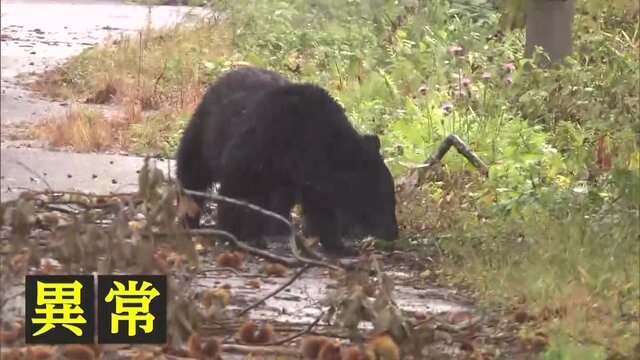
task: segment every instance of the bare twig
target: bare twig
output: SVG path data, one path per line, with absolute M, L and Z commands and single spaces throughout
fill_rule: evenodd
M 280 340 L 272 342 L 272 343 L 265 344 L 265 346 L 272 346 L 281 345 L 293 340 L 297 338 L 310 332 L 313 327 L 318 324 L 323 317 L 325 313 L 324 311 L 319 314 L 319 315 L 308 327 L 298 332 L 284 338 Z
M 73 201 L 69 200 L 63 201 L 54 201 L 46 202 L 39 199 L 35 199 L 45 203 L 46 208 L 54 208 L 58 211 L 64 212 L 64 210 L 61 210 L 59 206 L 62 205 L 73 205 L 82 208 L 83 210 L 102 209 L 107 209 L 112 207 L 116 207 L 119 205 L 116 203 L 110 203 L 90 204 L 86 204 L 79 201 Z
M 297 279 L 305 272 L 313 266 L 307 264 L 301 269 L 297 272 L 286 282 L 262 298 L 258 301 L 248 306 L 241 311 L 235 316 L 240 317 L 242 316 L 251 310 L 260 305 L 270 298 L 274 296 L 284 289 L 290 285 Z
M 262 208 L 258 206 L 245 201 L 240 200 L 220 195 L 196 191 L 185 189 L 183 189 L 184 193 L 193 196 L 198 196 L 208 198 L 212 200 L 217 200 L 248 208 L 264 215 L 272 217 L 276 219 L 286 225 L 290 228 L 291 232 L 295 233 L 295 229 L 293 225 L 290 221 L 279 214 Z
M 454 134 L 449 134 L 440 145 L 434 154 L 429 157 L 423 164 L 415 167 L 410 171 L 410 175 L 418 171 L 418 179 L 416 183 L 416 187 L 423 183 L 425 171 L 441 161 L 452 146 L 462 155 L 484 176 L 488 176 L 488 167 L 468 145 L 458 136 Z
M 424 164 L 417 166 L 416 169 L 426 170 L 436 163 L 440 162 L 452 146 L 462 155 L 474 165 L 483 176 L 488 176 L 488 167 L 460 137 L 454 134 L 450 134 L 440 145 L 435 153 L 424 162 Z
M 155 96 L 159 82 L 163 77 L 167 67 L 167 63 L 166 60 L 160 73 L 158 77 L 156 79 L 154 83 L 154 88 L 153 93 Z
M 261 256 L 266 255 L 286 265 L 293 267 L 297 267 L 301 263 L 319 266 L 329 268 L 335 270 L 341 270 L 343 266 L 334 265 L 327 262 L 308 258 L 302 256 L 296 244 L 296 238 L 302 238 L 302 236 L 297 235 L 295 227 L 289 220 L 279 214 L 262 208 L 258 206 L 245 201 L 240 200 L 220 195 L 183 189 L 184 193 L 193 196 L 200 196 L 213 200 L 222 201 L 247 208 L 266 216 L 269 216 L 285 224 L 289 229 L 290 234 L 289 239 L 293 254 L 297 262 L 291 262 L 291 260 L 274 255 L 268 252 L 250 247 L 256 256 Z M 248 246 L 238 241 L 235 245 L 241 248 Z M 305 250 L 312 254 L 318 255 L 306 247 Z
M 345 269 L 352 269 L 354 268 L 353 264 L 346 264 L 339 261 L 337 262 L 341 265 L 339 267 L 317 259 L 319 256 L 313 251 L 309 248 L 304 240 L 301 235 L 295 234 L 289 238 L 293 256 L 300 262 L 321 267 L 324 267 L 339 271 Z M 301 251 L 298 248 L 298 244 L 302 247 L 306 253 L 310 254 L 317 258 L 315 259 L 309 258 L 303 256 Z
M 229 271 L 234 273 L 237 277 L 246 278 L 256 279 L 265 278 L 269 278 L 270 276 L 262 274 L 253 273 L 245 272 L 240 272 L 234 268 L 226 267 L 217 267 L 209 269 L 204 269 L 196 273 L 203 278 L 208 279 L 222 279 L 222 277 L 213 275 L 205 275 L 211 273 L 218 273 L 224 271 Z M 228 277 L 224 277 L 225 279 Z
M 218 235 L 226 237 L 233 245 L 243 250 L 252 255 L 260 257 L 270 261 L 280 263 L 289 267 L 300 267 L 302 263 L 292 258 L 283 257 L 272 253 L 268 251 L 256 248 L 239 241 L 233 234 L 222 230 L 212 229 L 193 229 L 185 231 L 185 233 L 191 235 Z

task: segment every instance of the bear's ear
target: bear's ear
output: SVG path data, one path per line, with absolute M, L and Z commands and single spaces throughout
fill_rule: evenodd
M 363 135 L 362 139 L 365 146 L 373 151 L 378 152 L 379 152 L 381 144 L 379 139 L 377 135 Z

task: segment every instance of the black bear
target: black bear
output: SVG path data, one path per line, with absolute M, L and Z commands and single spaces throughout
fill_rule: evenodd
M 241 131 L 246 124 L 240 115 L 264 93 L 280 86 L 291 83 L 288 79 L 271 70 L 249 66 L 245 66 L 233 71 L 229 71 L 218 78 L 207 90 L 195 111 L 190 122 L 184 131 L 177 153 L 177 166 L 178 178 L 184 187 L 191 190 L 204 192 L 209 186 L 220 181 L 222 152 L 228 144 L 229 140 Z M 364 237 L 367 233 L 356 223 L 343 219 L 342 227 L 343 235 L 350 235 L 356 237 Z M 200 214 L 193 217 L 187 216 L 186 221 L 189 228 L 197 228 L 199 224 Z M 310 222 L 305 221 L 304 231 L 307 236 L 314 236 L 319 234 Z M 204 203 L 204 197 L 194 197 L 193 199 L 201 210 Z
M 307 232 L 318 235 L 325 251 L 336 254 L 354 254 L 353 249 L 345 247 L 341 239 L 347 228 L 359 233 L 390 240 L 397 238 L 398 229 L 395 211 L 395 199 L 393 179 L 381 156 L 379 139 L 374 135 L 361 135 L 351 126 L 342 108 L 324 89 L 312 84 L 294 83 L 273 71 L 252 67 L 242 67 L 226 73 L 209 87 L 183 134 L 177 153 L 177 177 L 183 187 L 191 190 L 204 191 L 215 182 L 220 182 L 220 195 L 241 199 L 278 213 L 289 219 L 294 204 L 301 204 Z M 232 204 L 219 202 L 217 227 L 235 234 L 239 239 L 263 247 L 265 234 L 282 234 L 287 229 L 265 216 Z M 188 218 L 188 226 L 196 226 L 200 218 Z M 198 204 L 202 209 L 203 200 L 196 197 Z

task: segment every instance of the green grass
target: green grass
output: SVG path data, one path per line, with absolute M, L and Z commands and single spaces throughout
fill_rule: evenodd
M 412 193 L 399 195 L 403 203 L 400 213 L 404 238 L 436 240 L 442 250 L 442 279 L 471 286 L 479 296 L 481 306 L 522 309 L 534 313 L 549 307 L 567 309 L 562 318 L 539 322 L 553 336 L 544 358 L 602 358 L 614 352 L 629 354 L 638 342 L 640 307 L 640 231 L 638 226 L 640 206 L 640 117 L 637 4 L 629 0 L 579 2 L 574 28 L 576 52 L 566 68 L 525 70 L 526 59 L 522 59 L 524 32 L 519 26 L 518 2 L 507 2 L 498 10 L 479 0 L 475 5 L 440 0 L 415 2 L 324 0 L 313 1 L 214 1 L 212 6 L 229 14 L 228 20 L 147 32 L 142 37 L 88 50 L 48 75 L 36 85 L 47 93 L 76 98 L 90 96 L 110 82 L 118 89 L 117 102 L 124 106 L 133 149 L 172 153 L 189 113 L 209 81 L 240 62 L 273 68 L 297 80 L 312 81 L 328 88 L 347 109 L 350 118 L 358 128 L 381 134 L 386 159 L 396 177 L 406 176 L 408 166 L 423 161 L 450 132 L 460 135 L 491 166 L 489 179 L 478 178 L 463 158 L 451 152 L 444 160 L 446 170 Z M 142 115 L 146 108 L 160 110 L 158 115 Z M 461 46 L 465 54 L 457 54 L 454 46 Z

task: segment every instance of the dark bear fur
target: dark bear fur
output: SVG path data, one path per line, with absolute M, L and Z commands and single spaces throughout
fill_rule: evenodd
M 214 182 L 220 182 L 220 194 L 244 200 L 276 212 L 287 218 L 294 204 L 301 204 L 308 232 L 318 235 L 325 251 L 343 255 L 347 250 L 341 239 L 345 226 L 385 239 L 394 239 L 398 236 L 393 180 L 380 154 L 380 143 L 375 135 L 359 135 L 349 122 L 339 104 L 322 88 L 309 84 L 294 84 L 273 71 L 251 67 L 244 67 L 224 74 L 208 89 L 183 135 L 177 154 L 178 178 L 184 188 L 203 192 Z M 258 246 L 264 246 L 263 236 L 267 234 L 284 234 L 286 230 L 271 219 L 252 211 L 230 204 L 219 202 L 217 226 L 238 236 L 240 240 L 252 242 Z M 192 227 L 199 220 L 191 218 L 189 222 Z
M 195 111 L 190 122 L 185 129 L 177 153 L 177 167 L 178 177 L 185 188 L 196 191 L 205 192 L 213 183 L 217 183 L 221 172 L 220 163 L 222 153 L 231 138 L 241 131 L 244 124 L 240 115 L 264 93 L 280 86 L 291 83 L 288 79 L 275 72 L 265 69 L 247 66 L 222 74 L 207 90 Z M 358 223 L 343 219 L 342 236 L 363 237 L 368 234 Z M 305 219 L 304 233 L 308 236 L 318 236 L 318 231 Z M 193 217 L 187 217 L 186 222 L 189 228 L 197 228 L 199 224 L 200 213 Z M 193 197 L 201 210 L 204 204 L 204 198 L 200 197 Z M 202 146 L 207 143 L 207 147 Z
M 195 111 L 191 120 L 184 130 L 177 151 L 177 176 L 184 188 L 191 190 L 204 192 L 214 183 L 218 182 L 221 173 L 220 164 L 222 153 L 230 140 L 242 131 L 244 124 L 241 114 L 264 93 L 289 82 L 287 79 L 274 72 L 254 67 L 243 67 L 237 70 L 228 72 L 221 76 L 208 88 Z M 186 219 L 189 227 L 197 227 L 200 215 Z M 193 197 L 202 210 L 204 201 L 203 197 Z

